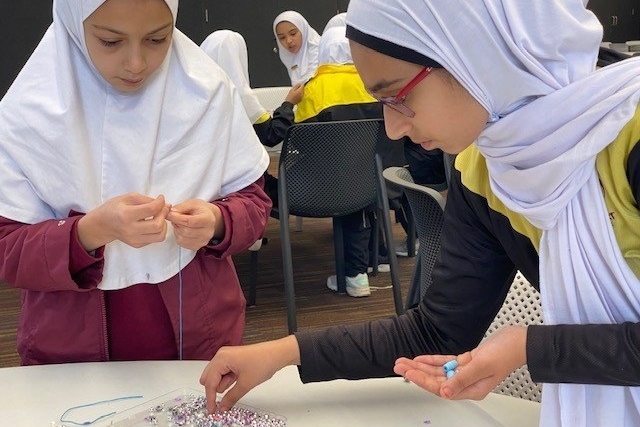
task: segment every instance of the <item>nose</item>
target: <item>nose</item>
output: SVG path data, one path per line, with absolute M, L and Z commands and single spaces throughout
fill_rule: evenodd
M 132 46 L 129 50 L 127 56 L 125 64 L 125 70 L 133 74 L 138 74 L 145 70 L 147 66 L 145 57 L 140 46 Z
M 385 126 L 385 130 L 388 137 L 393 140 L 398 140 L 407 135 L 411 127 L 410 118 L 391 108 L 385 105 L 383 107 L 383 111 Z

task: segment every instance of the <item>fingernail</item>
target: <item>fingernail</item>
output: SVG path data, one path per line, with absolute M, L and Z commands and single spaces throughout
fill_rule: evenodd
M 446 387 L 445 386 L 442 390 L 442 393 L 443 397 L 447 398 L 451 398 L 453 395 L 453 393 L 450 388 Z

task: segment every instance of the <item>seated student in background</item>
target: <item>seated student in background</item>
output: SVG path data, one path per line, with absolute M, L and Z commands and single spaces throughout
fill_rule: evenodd
M 305 86 L 304 95 L 295 112 L 296 123 L 326 121 L 351 120 L 371 118 L 382 118 L 382 106 L 367 93 L 352 62 L 348 41 L 345 36 L 345 25 L 330 28 L 322 35 L 319 47 L 319 67 L 315 74 Z M 373 258 L 370 252 L 370 244 L 372 240 L 371 217 L 374 213 L 364 210 L 343 217 L 344 234 L 345 272 L 348 295 L 356 297 L 371 295 L 367 272 L 371 269 L 370 262 Z M 327 287 L 332 290 L 337 290 L 337 277 L 333 275 L 327 279 Z M 390 267 L 383 257 L 379 257 L 379 271 L 388 272 Z M 402 155 L 402 146 L 398 145 L 395 155 Z M 403 164 L 405 159 L 399 159 L 396 163 Z
M 382 106 L 366 90 L 352 62 L 348 41 L 345 36 L 345 26 L 332 26 L 325 31 L 321 39 L 319 67 L 315 75 L 305 86 L 303 98 L 296 108 L 295 122 L 345 120 L 367 118 L 382 118 Z M 404 137 L 404 153 L 398 144 L 398 149 L 380 153 L 384 167 L 403 165 L 408 161 L 411 172 L 416 173 L 417 183 L 428 184 L 440 191 L 446 189 L 446 181 L 444 174 L 443 154 L 441 150 L 426 150 Z M 388 189 L 391 208 L 396 212 L 396 219 L 407 232 L 408 229 L 405 210 L 409 208 L 401 190 L 389 184 Z M 407 239 L 397 245 L 395 250 L 398 255 L 407 256 Z M 378 251 L 385 259 L 387 249 L 381 246 Z M 388 265 L 384 263 L 380 271 L 388 271 Z
M 229 30 L 217 30 L 210 34 L 201 44 L 201 48 L 227 73 L 239 92 L 243 104 L 251 122 L 262 144 L 272 148 L 282 141 L 288 128 L 294 123 L 293 107 L 302 99 L 304 88 L 301 83 L 294 85 L 290 90 L 281 106 L 276 109 L 271 116 L 264 108 L 251 88 L 248 67 L 248 56 L 246 43 L 244 37 L 239 33 Z M 277 202 L 277 179 L 265 171 L 265 190 L 275 205 Z
M 345 12 L 334 15 L 332 18 L 331 17 L 325 26 L 322 33 L 323 34 L 329 29 L 335 27 L 346 27 L 346 12 Z
M 262 177 L 270 158 L 256 136 L 238 94 L 228 77 L 191 41 L 175 27 L 178 0 L 108 1 L 54 0 L 52 24 L 0 104 L 0 254 L 0 280 L 23 291 L 17 346 L 23 364 L 149 359 L 208 359 L 220 346 L 241 344 L 244 326 L 245 302 L 231 256 L 245 250 L 262 236 L 272 204 L 262 189 Z
M 299 13 L 295 11 L 286 11 L 279 14 L 273 21 L 273 32 L 278 42 L 279 57 L 286 68 L 290 78 L 292 86 L 300 83 L 304 84 L 313 76 L 318 66 L 318 47 L 320 40 L 320 35 L 312 28 L 304 17 Z
M 370 118 L 382 118 L 382 105 L 366 91 L 352 60 L 348 40 L 345 35 L 345 26 L 338 26 L 328 29 L 320 39 L 318 66 L 317 70 L 311 79 L 306 83 L 302 100 L 298 103 L 295 113 L 295 123 L 307 122 L 347 120 Z

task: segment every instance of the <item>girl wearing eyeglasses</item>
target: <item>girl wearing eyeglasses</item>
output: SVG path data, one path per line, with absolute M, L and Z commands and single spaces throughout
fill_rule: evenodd
M 220 374 L 223 380 L 221 389 L 230 385 L 229 375 L 237 381 L 220 404 L 225 408 L 285 364 L 298 364 L 303 382 L 398 375 L 445 399 L 482 399 L 515 369 L 527 363 L 533 381 L 543 383 L 540 426 L 640 425 L 640 169 L 640 59 L 627 59 L 596 70 L 602 26 L 581 0 L 536 1 L 470 0 L 462 2 L 414 0 L 352 0 L 346 15 L 353 59 L 368 91 L 383 103 L 387 134 L 394 139 L 407 136 L 424 147 L 458 154 L 447 200 L 439 261 L 433 269 L 433 282 L 418 307 L 397 318 L 303 333 L 253 347 L 222 348 L 205 370 L 201 379 L 213 404 Z M 506 326 L 481 343 L 484 333 L 501 306 L 516 271 L 520 270 L 540 293 L 545 324 L 532 326 Z M 450 359 L 458 360 L 458 372 L 449 379 L 441 367 Z M 256 372 L 258 356 L 263 370 Z M 275 354 L 267 361 L 260 355 Z

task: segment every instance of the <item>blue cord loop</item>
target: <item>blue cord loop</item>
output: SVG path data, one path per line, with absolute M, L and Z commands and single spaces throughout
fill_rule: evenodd
M 67 419 L 64 418 L 71 412 L 78 409 L 124 400 L 142 398 L 142 395 L 133 395 L 131 396 L 127 396 L 106 400 L 96 402 L 88 404 L 71 407 L 64 412 L 60 418 L 60 422 L 63 423 L 79 426 L 86 426 L 91 425 L 116 413 L 115 411 L 100 416 L 92 420 L 79 422 Z M 178 260 L 179 300 L 179 359 L 183 361 L 183 338 L 182 301 L 182 291 L 183 283 L 182 279 L 181 254 L 181 248 L 179 245 L 178 250 Z
M 102 415 L 92 420 L 84 421 L 80 422 L 71 420 L 65 418 L 69 413 L 75 410 L 88 407 L 124 400 L 142 398 L 142 395 L 130 395 L 132 396 L 127 396 L 115 398 L 82 405 L 72 407 L 68 409 L 64 412 L 60 418 L 60 423 L 70 424 L 80 426 L 86 426 L 91 425 L 103 419 L 116 414 L 115 411 Z

